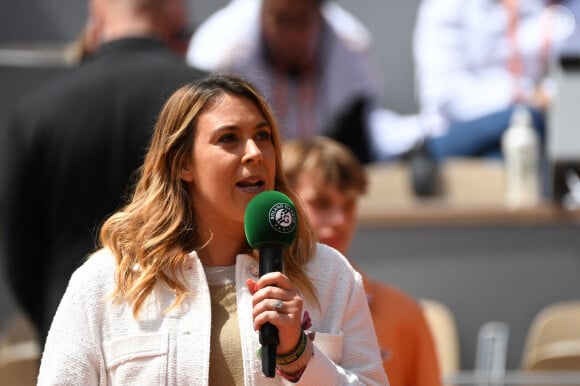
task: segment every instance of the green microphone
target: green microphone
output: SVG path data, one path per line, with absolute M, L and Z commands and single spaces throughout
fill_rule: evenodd
M 271 190 L 260 193 L 251 199 L 246 208 L 244 219 L 244 227 L 247 240 L 251 248 L 259 250 L 259 277 L 270 272 L 283 272 L 283 250 L 291 245 L 295 238 L 297 230 L 297 218 L 295 206 L 288 196 L 280 192 Z M 264 375 L 271 378 L 275 376 L 276 352 L 279 341 L 278 330 L 274 325 L 267 323 L 260 328 L 260 343 L 262 347 L 262 370 Z

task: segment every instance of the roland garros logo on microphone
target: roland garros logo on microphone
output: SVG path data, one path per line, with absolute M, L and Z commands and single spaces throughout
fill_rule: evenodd
M 296 225 L 296 216 L 295 209 L 291 205 L 281 202 L 283 203 L 277 203 L 270 208 L 269 215 L 269 221 L 271 226 L 276 230 L 281 233 L 289 233 L 293 231 Z

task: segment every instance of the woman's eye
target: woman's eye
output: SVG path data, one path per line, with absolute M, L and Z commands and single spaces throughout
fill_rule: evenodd
M 237 136 L 236 135 L 232 133 L 227 133 L 229 134 L 225 134 L 220 137 L 219 138 L 218 142 L 223 143 L 230 143 L 234 142 L 237 138 Z
M 259 140 L 264 141 L 268 141 L 271 139 L 271 135 L 269 131 L 265 130 L 260 130 L 256 135 L 256 139 Z

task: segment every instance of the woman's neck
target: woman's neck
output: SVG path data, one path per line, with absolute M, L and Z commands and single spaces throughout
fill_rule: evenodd
M 246 245 L 245 236 L 235 236 L 220 234 L 213 234 L 213 237 L 196 251 L 201 261 L 204 266 L 230 266 L 235 264 L 237 255 L 243 252 Z

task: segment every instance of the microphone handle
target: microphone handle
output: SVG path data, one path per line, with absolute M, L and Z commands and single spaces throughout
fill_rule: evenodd
M 259 273 L 260 277 L 267 273 L 274 272 L 283 272 L 283 244 L 278 244 L 271 243 L 267 244 L 262 244 L 259 248 Z
M 275 377 L 276 353 L 279 340 L 278 329 L 270 323 L 265 323 L 260 330 L 260 343 L 262 346 L 262 370 L 264 375 L 271 378 Z M 269 272 L 283 272 L 283 245 L 279 244 L 264 244 L 259 247 L 259 273 L 260 277 Z

